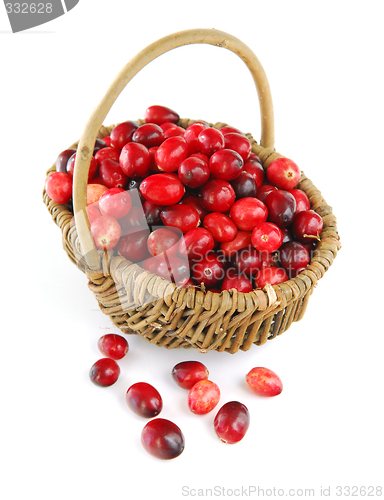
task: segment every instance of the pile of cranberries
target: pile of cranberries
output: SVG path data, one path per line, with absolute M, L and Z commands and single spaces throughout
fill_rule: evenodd
M 299 167 L 289 158 L 276 158 L 265 172 L 258 157 L 252 152 L 251 143 L 244 133 L 235 128 L 226 126 L 218 130 L 201 121 L 193 123 L 185 129 L 178 125 L 179 115 L 167 107 L 154 105 L 146 109 L 144 125 L 129 121 L 119 124 L 104 140 L 97 139 L 89 171 L 87 191 L 87 208 L 91 231 L 97 249 L 113 250 L 147 270 L 172 281 L 179 286 L 197 286 L 216 292 L 233 289 L 243 292 L 283 282 L 301 272 L 308 264 L 323 227 L 322 218 L 312 209 L 306 193 L 297 188 L 301 173 Z M 72 197 L 72 182 L 76 153 L 76 149 L 69 149 L 60 154 L 56 162 L 56 171 L 46 179 L 46 192 L 56 203 L 69 204 Z
M 148 453 L 160 459 L 166 460 L 175 458 L 183 452 L 185 445 L 185 438 L 179 427 L 171 421 L 163 418 L 156 418 L 161 412 L 163 408 L 163 400 L 157 389 L 147 382 L 136 382 L 129 387 L 126 393 L 126 402 L 129 409 L 137 415 L 146 419 L 152 419 L 142 428 L 141 439 L 142 446 Z M 204 415 L 210 413 L 219 403 L 221 396 L 219 386 L 209 379 L 209 371 L 205 365 L 197 361 L 182 361 L 174 366 L 171 373 L 172 378 L 179 387 L 188 391 L 187 404 L 190 411 L 197 415 Z M 106 334 L 98 340 L 98 348 L 105 357 L 100 359 L 91 367 L 90 378 L 96 385 L 104 387 L 111 386 L 118 380 L 120 373 L 120 368 L 116 360 L 120 360 L 128 353 L 129 347 L 125 338 L 116 334 Z M 237 401 L 229 401 L 220 408 L 213 421 L 213 426 L 217 436 L 223 443 L 234 444 L 242 440 L 250 426 L 250 417 L 248 408 L 242 403 Z M 259 396 L 272 397 L 279 395 L 283 388 L 281 380 L 275 372 L 263 367 L 254 367 L 245 377 L 245 384 L 251 391 Z

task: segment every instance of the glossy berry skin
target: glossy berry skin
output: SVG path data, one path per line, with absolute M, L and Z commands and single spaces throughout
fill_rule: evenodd
M 251 282 L 249 278 L 231 273 L 227 276 L 225 278 L 222 285 L 222 290 L 228 290 L 235 289 L 239 292 L 247 293 L 252 291 L 253 287 Z
M 56 160 L 56 164 L 55 164 L 57 173 L 58 172 L 67 172 L 66 168 L 67 166 L 68 161 L 72 155 L 76 153 L 76 149 L 72 148 L 71 148 L 64 151 L 59 154 Z
M 257 198 L 264 203 L 265 203 L 266 199 L 271 192 L 273 191 L 277 191 L 277 188 L 274 186 L 266 184 L 261 185 L 263 186 L 258 187 L 256 195 Z
M 147 148 L 155 147 L 160 146 L 164 139 L 163 134 L 163 130 L 157 125 L 153 123 L 147 123 L 138 127 L 134 132 L 132 136 L 132 141 L 142 144 Z
M 158 148 L 155 154 L 155 159 L 156 163 L 161 170 L 165 172 L 174 172 L 178 170 L 182 162 L 187 158 L 188 154 L 188 146 L 184 138 L 179 136 L 171 137 L 165 140 Z
M 297 189 L 288 190 L 288 192 L 294 196 L 296 203 L 296 214 L 301 211 L 308 210 L 312 209 L 311 208 L 310 201 L 308 197 L 305 192 L 301 190 L 296 188 Z
M 320 234 L 323 228 L 323 221 L 320 215 L 313 210 L 305 210 L 298 213 L 295 217 L 292 226 L 292 234 L 299 242 L 304 244 L 312 242 L 320 239 Z
M 136 130 L 138 126 L 137 122 L 127 121 L 122 123 L 121 123 L 114 128 L 111 132 L 110 137 L 111 142 L 111 146 L 119 150 L 122 150 L 124 146 L 128 143 L 132 141 L 132 137 L 135 130 Z
M 168 129 L 173 128 L 174 128 L 176 124 L 171 122 L 165 122 L 161 124 L 160 127 L 163 131 L 164 132 L 166 132 Z
M 236 195 L 236 199 L 239 199 L 247 197 L 256 197 L 257 190 L 257 186 L 253 176 L 249 172 L 242 170 L 238 176 L 233 180 L 232 179 L 231 184 L 234 190 Z
M 255 279 L 255 286 L 258 288 L 263 289 L 267 283 L 271 285 L 276 285 L 284 282 L 288 280 L 289 278 L 287 274 L 284 269 L 277 267 L 271 266 L 269 267 L 262 267 Z
M 281 228 L 281 230 L 283 234 L 283 244 L 288 242 L 293 241 L 293 238 L 291 233 L 289 229 L 287 228 Z
M 185 193 L 185 189 L 184 187 L 176 175 L 165 173 L 163 174 L 154 174 L 144 179 L 140 185 L 140 192 L 144 197 L 147 200 L 155 204 L 164 206 L 173 205 L 179 202 Z
M 107 136 L 103 138 L 104 143 L 105 141 L 106 147 L 111 147 L 111 140 L 110 136 Z
M 187 255 L 189 259 L 200 259 L 213 249 L 215 244 L 214 239 L 210 232 L 204 228 L 197 228 L 189 231 L 185 233 L 179 245 L 179 253 L 183 255 Z
M 238 273 L 242 275 L 244 274 L 249 277 L 256 275 L 261 268 L 262 264 L 262 257 L 259 251 L 252 247 L 248 247 L 242 249 L 236 253 L 233 260 L 236 267 Z
M 281 157 L 271 162 L 267 169 L 266 175 L 269 182 L 274 185 L 280 189 L 286 190 L 295 188 L 298 183 L 300 179 L 301 173 L 300 169 L 295 162 L 287 158 Z
M 209 168 L 211 172 L 213 178 L 221 179 L 229 181 L 236 179 L 242 170 L 243 166 L 243 161 L 240 155 L 236 152 L 229 149 L 221 149 L 211 155 L 209 162 Z
M 186 233 L 190 230 L 197 228 L 200 223 L 200 218 L 198 212 L 194 208 L 187 205 L 179 204 L 169 206 L 162 209 L 160 213 L 161 220 L 165 226 L 174 227 L 179 229 L 182 233 Z
M 179 245 L 180 237 L 176 232 L 169 228 L 161 227 L 152 232 L 148 238 L 147 245 L 149 253 L 154 256 L 164 253 L 166 251 L 171 250 L 172 253 L 175 253 L 177 249 L 176 249 L 175 245 Z M 172 252 L 172 247 L 175 247 Z
M 271 370 L 267 368 L 261 367 L 256 367 L 251 369 L 246 376 L 246 384 L 251 390 L 251 391 L 260 396 L 267 397 L 273 397 L 279 395 L 283 389 L 283 385 L 280 379 L 276 373 Z
M 164 140 L 169 138 L 177 136 L 184 137 L 185 128 L 175 125 L 172 127 L 170 127 L 165 130 L 163 134 Z
M 189 277 L 189 269 L 188 260 L 185 258 L 180 258 L 172 254 L 167 252 L 167 260 L 163 254 L 161 254 L 142 261 L 140 265 L 146 270 L 176 284 L 178 286 L 182 286 Z
M 121 234 L 121 227 L 116 219 L 110 216 L 105 216 L 98 217 L 91 225 L 91 233 L 93 237 L 95 244 L 98 249 L 107 250 L 114 248 L 118 244 Z
M 206 165 L 209 166 L 209 157 L 202 153 L 194 153 L 189 156 L 191 157 L 195 157 L 200 159 L 203 160 Z
M 189 390 L 199 381 L 208 379 L 209 376 L 209 372 L 206 366 L 200 362 L 196 361 L 184 361 L 175 365 L 172 370 L 172 377 L 178 386 L 184 389 Z
M 49 197 L 55 202 L 61 204 L 67 204 L 72 197 L 72 177 L 68 174 L 64 172 L 54 172 L 49 175 L 45 183 L 45 189 Z
M 255 159 L 251 157 L 244 162 L 243 171 L 245 171 L 249 173 L 253 176 L 257 188 L 261 187 L 264 181 L 265 177 L 265 172 L 260 162 Z
M 104 215 L 110 216 L 119 219 L 127 215 L 130 210 L 132 206 L 132 200 L 129 192 L 124 190 L 120 188 L 110 188 L 104 193 L 100 197 L 98 201 L 99 211 Z
M 92 157 L 90 161 L 90 163 L 88 175 L 88 182 L 90 182 L 96 174 L 98 169 L 98 165 L 94 157 Z M 67 166 L 67 172 L 72 178 L 74 174 L 74 173 L 76 154 L 76 153 L 72 155 L 68 161 Z
M 248 430 L 250 423 L 250 416 L 247 407 L 243 404 L 237 401 L 230 401 L 222 406 L 216 415 L 214 421 L 214 427 L 217 435 L 223 443 L 234 444 L 242 440 Z
M 235 224 L 229 217 L 224 214 L 220 212 L 212 212 L 207 214 L 203 222 L 203 227 L 207 229 L 212 235 L 215 240 L 220 243 L 233 241 L 237 234 L 238 230 Z
M 190 390 L 188 394 L 188 406 L 190 411 L 198 415 L 203 415 L 208 413 L 214 409 L 217 405 L 220 399 L 220 390 L 217 384 L 209 380 L 199 380 Z
M 160 173 L 162 172 L 159 168 L 156 162 L 156 152 L 158 148 L 159 147 L 152 147 L 148 149 L 148 150 L 150 157 L 150 164 L 149 168 L 150 172 L 148 173 L 157 172 L 155 173 Z
M 141 231 L 133 232 L 133 233 L 124 235 L 120 239 L 117 247 L 118 253 L 127 259 L 132 262 L 139 262 L 151 256 L 148 250 L 147 243 L 149 235 L 149 230 L 143 230 Z
M 204 130 L 209 127 L 203 123 L 194 123 L 187 127 L 184 133 L 184 138 L 188 145 L 188 149 L 189 155 L 196 153 L 198 153 L 199 149 L 198 144 L 198 135 Z
M 99 167 L 104 160 L 109 159 L 113 160 L 119 163 L 119 159 L 120 153 L 117 149 L 110 147 L 106 147 L 102 149 L 101 149 L 96 153 L 94 157 Z
M 128 181 L 128 177 L 122 170 L 120 166 L 119 161 L 114 160 L 110 158 L 108 158 L 100 162 L 99 171 L 99 175 L 101 179 L 105 186 L 109 188 L 120 188 L 124 189 L 127 185 Z
M 145 418 L 152 418 L 158 415 L 162 411 L 163 404 L 161 396 L 157 390 L 150 384 L 143 382 L 138 382 L 129 387 L 126 394 L 126 402 L 129 408 L 136 414 Z
M 144 114 L 144 118 L 146 123 L 152 123 L 156 124 L 160 126 L 166 122 L 177 123 L 179 120 L 179 116 L 176 112 L 169 108 L 164 106 L 158 105 L 154 105 L 147 108 Z
M 188 205 L 194 208 L 199 214 L 200 220 L 203 221 L 203 220 L 208 213 L 208 211 L 202 206 L 200 198 L 197 197 L 192 195 L 188 194 L 184 196 L 180 202 L 181 203 L 185 205 Z
M 204 208 L 211 212 L 227 212 L 233 205 L 236 197 L 233 189 L 229 182 L 221 179 L 211 179 L 201 187 L 201 201 Z
M 123 171 L 127 176 L 131 178 L 140 177 L 145 177 L 149 171 L 150 161 L 150 156 L 147 148 L 142 144 L 132 142 L 128 142 L 123 148 L 121 152 L 119 160 L 120 166 Z
M 230 242 L 226 243 L 222 243 L 220 246 L 221 251 L 225 256 L 230 257 L 234 255 L 238 251 L 244 248 L 251 246 L 251 231 L 243 231 L 239 230 L 234 240 Z
M 129 349 L 128 343 L 126 339 L 120 335 L 114 334 L 107 334 L 99 338 L 98 343 L 98 347 L 101 353 L 106 357 L 110 358 L 114 360 L 119 360 L 123 358 L 128 353 Z
M 295 199 L 292 194 L 284 190 L 280 190 L 275 191 L 271 191 L 267 197 L 265 203 L 268 209 L 268 220 L 279 226 L 281 228 L 286 227 L 291 224 L 295 216 L 296 210 L 296 203 Z
M 272 253 L 263 252 L 259 255 L 261 255 L 262 262 L 261 266 L 262 268 L 269 267 L 275 267 L 278 269 L 279 260 L 278 257 L 278 252 Z
M 248 138 L 242 134 L 236 133 L 226 133 L 224 137 L 225 141 L 225 148 L 236 152 L 240 155 L 244 162 L 247 160 L 251 152 L 252 146 Z
M 150 455 L 163 460 L 173 459 L 179 456 L 183 451 L 185 447 L 185 442 L 183 434 L 178 426 L 169 420 L 160 418 L 157 418 L 147 423 L 142 432 L 141 437 L 141 442 L 143 447 Z
M 281 265 L 286 271 L 290 278 L 295 277 L 299 271 L 303 270 L 308 264 L 310 260 L 309 252 L 305 246 L 300 243 L 296 241 L 292 241 L 282 245 L 279 252 L 279 261 Z
M 109 188 L 104 185 L 100 184 L 93 184 L 93 183 L 87 185 L 87 206 L 91 205 L 97 202 L 103 193 L 107 191 L 108 189 Z
M 192 277 L 195 283 L 199 285 L 202 283 L 209 288 L 213 287 L 223 280 L 225 273 L 224 265 L 223 260 L 220 255 L 214 252 L 210 252 L 201 259 L 194 263 L 192 267 Z
M 178 176 L 181 182 L 186 186 L 192 188 L 197 188 L 201 186 L 207 182 L 210 177 L 210 170 L 207 163 L 200 158 L 191 156 L 185 159 L 180 165 L 178 171 Z
M 266 221 L 268 216 L 268 211 L 265 204 L 256 198 L 251 197 L 247 197 L 236 201 L 232 206 L 230 210 L 230 216 L 238 228 L 239 229 L 245 231 L 251 231 L 259 224 Z
M 151 226 L 161 224 L 161 212 L 164 207 L 160 205 L 155 204 L 149 201 L 145 201 L 143 205 L 143 209 L 146 220 L 149 226 Z
M 89 375 L 92 382 L 100 386 L 107 387 L 113 385 L 118 379 L 120 374 L 120 370 L 119 366 L 116 361 L 110 358 L 101 358 L 91 367 Z
M 225 136 L 226 134 L 233 133 L 240 134 L 244 136 L 246 135 L 238 129 L 233 127 L 227 126 L 223 126 L 225 127 L 220 128 L 220 132 Z
M 275 224 L 268 222 L 264 222 L 256 226 L 252 232 L 251 238 L 252 244 L 259 252 L 265 252 L 270 253 L 274 252 L 279 249 L 282 244 L 283 240 L 283 234 L 280 228 Z
M 202 153 L 209 157 L 211 157 L 213 153 L 225 147 L 225 142 L 223 134 L 219 130 L 209 127 L 200 132 L 197 139 L 198 147 L 198 152 Z

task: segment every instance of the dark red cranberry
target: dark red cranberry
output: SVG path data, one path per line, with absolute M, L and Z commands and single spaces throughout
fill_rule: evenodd
M 160 227 L 151 233 L 148 238 L 147 246 L 149 251 L 151 255 L 155 256 L 161 254 L 167 250 L 171 250 L 174 246 L 179 244 L 180 236 L 173 230 L 168 228 L 164 228 Z
M 236 267 L 237 271 L 240 275 L 244 274 L 248 276 L 248 277 L 255 276 L 260 269 L 262 264 L 262 258 L 260 252 L 254 248 L 248 247 L 240 250 L 236 253 L 233 260 Z
M 289 229 L 285 227 L 286 228 L 281 228 L 281 229 L 283 236 L 283 244 L 288 242 L 293 241 L 293 237 Z
M 301 212 L 299 211 L 310 210 L 311 208 L 310 201 L 308 197 L 305 192 L 301 190 L 296 188 L 297 189 L 288 190 L 288 192 L 292 194 L 294 197 L 296 201 L 296 213 Z
M 267 196 L 273 191 L 277 191 L 277 189 L 276 187 L 271 185 L 263 184 L 263 185 L 257 188 L 257 192 L 256 197 L 261 200 L 264 204 L 265 203 Z
M 192 207 L 187 205 L 179 204 L 169 206 L 162 209 L 160 214 L 162 222 L 166 226 L 175 227 L 179 229 L 182 233 L 185 233 L 192 229 L 197 228 L 200 223 L 200 218 L 198 212 Z
M 203 228 L 197 228 L 189 231 L 185 234 L 180 242 L 179 249 L 180 254 L 187 255 L 189 259 L 200 259 L 204 257 L 208 252 L 212 250 L 215 244 L 214 239 L 209 231 Z
M 189 390 L 193 387 L 193 385 L 199 381 L 208 379 L 209 372 L 205 365 L 200 362 L 196 361 L 184 361 L 175 365 L 172 370 L 172 379 L 176 382 L 178 386 L 184 389 Z
M 132 141 L 143 144 L 147 148 L 155 147 L 160 146 L 164 139 L 163 134 L 163 130 L 157 125 L 153 123 L 147 123 L 138 127 L 134 132 L 132 136 Z
M 161 224 L 161 211 L 164 207 L 160 205 L 157 205 L 149 201 L 145 201 L 143 205 L 143 209 L 147 223 L 150 226 Z
M 259 252 L 265 252 L 270 253 L 274 252 L 279 249 L 282 244 L 283 240 L 283 234 L 280 228 L 276 224 L 268 222 L 264 222 L 257 225 L 252 232 L 251 238 L 252 244 Z
M 122 123 L 121 123 L 114 128 L 111 132 L 110 136 L 111 140 L 111 146 L 119 150 L 122 150 L 124 146 L 128 143 L 132 141 L 132 137 L 135 130 L 136 130 L 138 126 L 137 122 L 127 121 Z
M 202 205 L 200 199 L 196 196 L 188 194 L 181 199 L 180 203 L 191 206 L 192 207 L 198 211 L 200 219 L 202 222 L 204 218 L 208 213 L 208 212 Z
M 148 230 L 147 222 L 141 206 L 132 206 L 128 214 L 118 220 L 122 231 L 122 235 L 130 234 L 144 229 Z
M 225 142 L 223 134 L 219 130 L 209 127 L 200 132 L 197 139 L 198 143 L 198 152 L 202 153 L 209 157 L 214 153 L 219 150 L 225 148 Z
M 70 148 L 60 153 L 56 160 L 56 171 L 58 172 L 62 172 L 67 173 L 67 169 L 66 169 L 68 161 L 71 157 L 73 155 L 76 153 L 76 149 L 72 148 Z
M 225 148 L 231 150 L 236 151 L 240 155 L 244 162 L 247 160 L 251 152 L 252 146 L 248 138 L 242 134 L 236 133 L 226 133 L 224 137 L 225 141 Z
M 296 203 L 295 199 L 292 194 L 286 191 L 278 189 L 280 190 L 270 192 L 267 197 L 265 203 L 268 209 L 268 220 L 276 224 L 281 228 L 286 227 L 291 224 L 295 215 L 296 209 Z
M 292 226 L 292 234 L 299 242 L 304 244 L 318 240 L 320 240 L 320 234 L 323 228 L 323 221 L 320 215 L 313 210 L 305 210 L 298 213 L 295 217 Z
M 151 256 L 148 250 L 147 243 L 150 232 L 149 230 L 143 230 L 124 235 L 121 237 L 117 247 L 118 253 L 127 259 L 132 262 L 139 262 Z
M 292 241 L 282 245 L 279 251 L 279 259 L 281 266 L 285 269 L 287 273 L 290 278 L 297 276 L 298 271 L 303 269 L 309 264 L 310 258 L 308 251 L 302 244 L 296 241 Z
M 120 369 L 118 364 L 113 359 L 109 358 L 100 359 L 91 367 L 89 376 L 90 376 L 91 381 L 97 385 L 105 387 L 113 385 L 118 379 L 120 374 Z
M 94 178 L 96 174 L 98 169 L 98 165 L 94 157 L 92 157 L 90 161 L 89 171 L 88 176 L 88 182 L 89 182 Z M 67 172 L 73 179 L 75 165 L 76 153 L 72 155 L 68 161 L 67 166 Z
M 255 197 L 257 192 L 257 188 L 256 183 L 253 176 L 249 172 L 242 170 L 236 179 L 232 180 L 231 183 L 236 195 L 236 199 L 239 199 L 247 197 Z
M 192 188 L 196 188 L 201 186 L 207 182 L 210 176 L 210 170 L 208 166 L 202 159 L 195 157 L 187 157 L 180 165 L 178 171 L 178 176 L 182 183 L 186 186 Z
M 237 401 L 230 401 L 222 406 L 216 415 L 214 421 L 214 427 L 217 435 L 222 442 L 230 444 L 235 444 L 242 440 L 248 430 L 250 423 L 249 411 L 245 405 Z
M 203 223 L 203 227 L 207 229 L 212 235 L 215 240 L 221 243 L 233 241 L 237 234 L 238 230 L 236 226 L 232 220 L 221 212 L 210 212 L 204 219 Z
M 263 289 L 268 282 L 270 285 L 274 285 L 282 283 L 288 280 L 289 278 L 287 274 L 284 269 L 277 267 L 262 267 L 262 268 L 257 275 L 255 279 L 255 284 L 257 288 Z
M 132 142 L 128 142 L 123 148 L 121 152 L 119 160 L 120 166 L 125 174 L 129 177 L 133 178 L 138 177 L 145 177 L 148 172 L 150 164 L 150 156 L 147 148 L 142 144 Z
M 141 266 L 146 270 L 163 278 L 174 283 L 178 286 L 182 286 L 189 277 L 189 266 L 187 258 L 181 258 L 168 251 L 166 257 L 164 253 L 157 256 L 152 257 L 141 262 Z
M 201 189 L 201 200 L 204 207 L 209 211 L 226 212 L 231 208 L 235 201 L 235 193 L 231 185 L 227 181 L 220 179 L 210 179 Z
M 255 181 L 257 188 L 261 187 L 264 181 L 265 177 L 265 172 L 260 162 L 252 157 L 250 157 L 245 161 L 244 165 L 243 170 L 251 174 L 253 177 Z
M 97 152 L 104 148 L 105 148 L 108 146 L 106 142 L 102 139 L 98 138 L 96 138 L 95 143 L 93 154 L 93 156 L 95 156 Z
M 184 138 L 188 145 L 188 149 L 189 155 L 196 153 L 199 151 L 197 136 L 205 129 L 209 127 L 203 123 L 194 123 L 187 127 L 184 133 Z
M 110 188 L 120 188 L 124 189 L 127 185 L 128 181 L 128 177 L 123 171 L 120 166 L 119 162 L 110 158 L 102 160 L 99 167 L 99 175 L 104 185 Z
M 261 266 L 262 268 L 269 267 L 278 267 L 279 263 L 278 254 L 278 252 L 270 253 L 266 252 L 262 252 L 260 253 L 262 262 Z
M 259 224 L 266 221 L 268 216 L 268 212 L 267 208 L 263 202 L 256 198 L 251 197 L 247 197 L 236 201 L 232 206 L 230 210 L 230 216 L 238 228 L 245 231 L 251 231 Z
M 286 190 L 295 188 L 298 183 L 300 179 L 301 173 L 300 169 L 295 162 L 287 158 L 281 157 L 271 162 L 267 169 L 266 175 L 270 183 L 274 185 L 280 189 Z
M 222 290 L 228 290 L 235 289 L 239 292 L 247 293 L 252 291 L 253 287 L 251 281 L 246 276 L 242 275 L 237 275 L 232 273 L 227 275 L 224 280 L 222 286 Z
M 155 204 L 166 206 L 169 205 L 173 205 L 179 202 L 185 193 L 185 189 L 184 187 L 176 175 L 169 173 L 165 173 L 161 174 L 154 174 L 149 176 L 143 180 L 140 186 L 140 191 L 146 200 L 150 201 Z
M 177 137 L 171 137 L 165 140 L 158 148 L 155 154 L 156 165 L 157 164 L 159 168 L 165 172 L 175 172 L 179 167 L 182 162 L 187 158 L 188 152 L 188 147 L 186 142 L 183 137 L 175 136 Z
M 250 247 L 251 245 L 251 231 L 243 231 L 239 230 L 234 240 L 230 242 L 221 243 L 220 248 L 222 252 L 225 256 L 230 257 L 234 255 L 235 253 L 243 248 Z
M 160 173 L 162 172 L 158 166 L 156 162 L 156 152 L 158 148 L 159 147 L 152 147 L 148 149 L 148 150 L 150 157 L 150 164 L 149 169 L 151 172 L 155 172 Z
M 224 179 L 222 180 L 230 181 L 237 178 L 241 171 L 243 166 L 243 161 L 240 155 L 236 152 L 229 149 L 221 149 L 212 154 L 209 161 L 209 168 L 211 172 L 213 178 Z
M 139 382 L 130 386 L 126 394 L 126 402 L 129 408 L 136 414 L 145 418 L 152 418 L 158 415 L 162 411 L 163 404 L 161 396 L 157 390 L 150 384 L 143 382 Z
M 104 356 L 108 357 L 114 360 L 119 360 L 123 358 L 128 353 L 129 349 L 128 343 L 126 339 L 120 335 L 114 334 L 107 334 L 99 338 L 98 343 L 98 347 L 101 352 Z
M 185 446 L 184 437 L 179 427 L 168 419 L 157 418 L 147 423 L 142 432 L 141 437 L 141 442 L 145 450 L 154 457 L 165 460 L 177 458 L 183 451 Z
M 144 114 L 144 118 L 147 123 L 153 123 L 161 126 L 163 124 L 167 122 L 176 123 L 179 121 L 179 116 L 176 112 L 169 108 L 164 106 L 158 105 L 154 105 L 147 108 Z
M 199 285 L 202 283 L 207 287 L 211 287 L 216 285 L 223 280 L 225 273 L 223 258 L 218 254 L 214 252 L 210 252 L 205 256 L 201 259 L 194 263 L 192 267 L 192 277 L 195 283 Z

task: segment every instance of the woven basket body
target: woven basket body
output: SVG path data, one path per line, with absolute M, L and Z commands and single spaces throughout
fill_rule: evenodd
M 303 318 L 310 296 L 317 282 L 330 267 L 340 247 L 335 217 L 319 191 L 303 172 L 298 187 L 308 195 L 312 207 L 323 219 L 324 227 L 310 263 L 298 276 L 281 284 L 267 287 L 263 290 L 257 289 L 249 293 L 241 293 L 234 290 L 219 293 L 205 292 L 200 287 L 178 288 L 172 283 L 147 271 L 119 255 L 116 250 L 105 252 L 95 249 L 90 237 L 89 224 L 85 209 L 86 185 L 90 159 L 89 153 L 97 136 L 102 138 L 110 134 L 113 127 L 100 126 L 107 112 L 121 90 L 138 70 L 134 66 L 136 61 L 142 67 L 155 57 L 152 50 L 145 50 L 127 65 L 118 77 L 119 86 L 114 82 L 98 109 L 91 117 L 80 141 L 70 147 L 78 147 L 74 183 L 75 225 L 73 213 L 66 206 L 55 203 L 44 190 L 43 199 L 54 221 L 61 228 L 63 245 L 69 257 L 88 277 L 89 287 L 94 294 L 101 309 L 122 332 L 138 334 L 151 343 L 169 348 L 191 347 L 203 352 L 214 350 L 234 353 L 240 350 L 248 350 L 253 344 L 261 345 L 287 330 L 293 322 Z M 241 43 L 229 35 L 213 30 L 191 30 L 175 34 L 160 41 L 160 54 L 175 47 L 189 43 L 211 43 L 229 48 L 238 54 L 249 65 Z M 263 133 L 260 145 L 247 133 L 252 145 L 252 151 L 258 155 L 265 170 L 275 158 L 282 156 L 273 149 L 273 107 L 263 92 L 268 92 L 267 83 L 256 80 L 263 117 L 263 106 L 269 106 L 266 123 L 262 123 Z M 186 127 L 195 120 L 181 119 L 179 125 Z M 219 129 L 226 123 L 209 124 Z M 48 170 L 47 176 L 56 170 L 54 166 Z M 235 50 L 229 45 L 234 40 Z M 111 102 L 106 105 L 107 95 Z

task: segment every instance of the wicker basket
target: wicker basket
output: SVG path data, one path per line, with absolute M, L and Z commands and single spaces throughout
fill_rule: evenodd
M 239 40 L 226 33 L 211 29 L 181 31 L 163 38 L 145 48 L 127 64 L 117 76 L 104 97 L 89 119 L 79 143 L 72 145 L 78 147 L 75 169 L 73 201 L 76 225 L 72 224 L 73 214 L 66 206 L 53 202 L 44 191 L 43 199 L 55 222 L 61 228 L 64 248 L 71 260 L 79 266 L 89 280 L 89 287 L 95 295 L 101 309 L 123 333 L 136 333 L 151 343 L 169 348 L 192 347 L 201 352 L 213 350 L 235 353 L 239 350 L 248 350 L 253 344 L 261 345 L 287 330 L 293 322 L 302 318 L 315 285 L 331 265 L 340 247 L 335 217 L 319 191 L 303 173 L 298 187 L 306 192 L 315 211 L 323 217 L 324 225 L 316 250 L 308 266 L 295 278 L 278 285 L 268 286 L 263 290 L 257 289 L 249 293 L 241 293 L 234 290 L 219 293 L 205 292 L 198 287 L 178 288 L 172 283 L 143 269 L 113 251 L 104 252 L 96 250 L 90 231 L 86 209 L 86 189 L 89 165 L 96 137 L 104 138 L 114 127 L 103 127 L 102 123 L 117 97 L 132 78 L 153 59 L 174 48 L 194 43 L 204 43 L 226 48 L 237 54 L 245 63 L 253 76 L 258 94 L 261 113 L 261 140 L 259 144 L 248 134 L 253 150 L 260 158 L 265 170 L 275 158 L 283 156 L 274 151 L 274 129 L 272 100 L 267 79 L 261 64 L 251 50 Z M 181 119 L 179 125 L 186 127 L 195 120 Z M 226 124 L 218 123 L 210 125 L 219 128 Z M 48 170 L 47 175 L 55 171 L 54 166 Z

